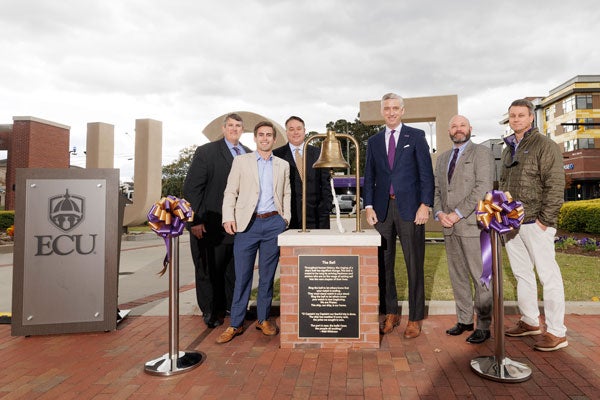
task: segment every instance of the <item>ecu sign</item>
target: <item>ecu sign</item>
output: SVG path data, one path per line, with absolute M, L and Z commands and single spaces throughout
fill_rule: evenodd
M 114 330 L 116 328 L 117 314 L 118 245 L 120 230 L 118 219 L 118 170 L 112 169 L 17 169 L 15 224 L 14 267 L 13 271 L 12 332 L 13 336 Z

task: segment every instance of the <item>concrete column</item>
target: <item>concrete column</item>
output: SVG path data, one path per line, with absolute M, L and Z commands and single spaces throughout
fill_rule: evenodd
M 152 205 L 161 198 L 162 179 L 162 122 L 150 119 L 136 119 L 135 143 L 134 186 L 133 204 L 126 207 L 124 217 L 123 226 L 132 226 L 140 224 L 147 220 L 147 214 Z
M 114 168 L 114 125 L 100 122 L 87 123 L 86 156 L 86 168 Z

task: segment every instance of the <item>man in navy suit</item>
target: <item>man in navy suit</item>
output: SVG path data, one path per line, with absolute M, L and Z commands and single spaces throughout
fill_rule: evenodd
M 400 240 L 406 265 L 408 278 L 409 320 L 404 335 L 405 339 L 419 336 L 425 311 L 424 274 L 425 228 L 434 198 L 434 178 L 428 144 L 425 139 L 424 131 L 403 125 L 401 119 L 405 111 L 402 97 L 393 93 L 388 93 L 381 99 L 381 113 L 385 121 L 386 127 L 368 140 L 364 180 L 364 196 L 367 222 L 375 227 L 382 237 L 382 244 L 379 249 L 379 272 L 380 306 L 386 316 L 381 328 L 383 334 L 390 333 L 399 323 L 397 291 L 394 272 L 396 241 L 397 235 Z
M 289 143 L 274 150 L 274 155 L 288 161 L 290 168 L 290 181 L 292 193 L 291 218 L 289 225 L 289 229 L 297 229 L 302 227 L 302 179 L 306 179 L 306 228 L 311 229 L 330 229 L 330 213 L 332 205 L 332 196 L 329 171 L 325 168 L 321 169 L 316 169 L 311 166 L 318 160 L 321 151 L 316 147 L 310 145 L 304 150 L 305 130 L 305 123 L 300 117 L 292 116 L 287 119 L 285 124 L 287 137 Z M 306 157 L 306 172 L 301 175 L 299 170 L 303 167 L 296 164 L 302 162 L 302 157 Z

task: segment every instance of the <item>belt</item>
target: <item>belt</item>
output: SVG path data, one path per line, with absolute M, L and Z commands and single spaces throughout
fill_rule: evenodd
M 269 212 L 261 214 L 254 213 L 253 216 L 256 218 L 261 219 L 268 218 L 270 217 L 278 214 L 278 211 L 271 211 L 273 212 Z
M 391 199 L 395 200 L 396 198 L 395 194 L 390 194 L 389 197 L 389 199 Z

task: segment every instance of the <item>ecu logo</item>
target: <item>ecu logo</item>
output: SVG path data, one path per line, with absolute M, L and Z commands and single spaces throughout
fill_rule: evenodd
M 52 197 L 49 200 L 49 219 L 53 225 L 64 232 L 68 232 L 80 224 L 84 218 L 84 211 L 85 201 L 83 197 L 75 195 L 70 195 L 67 188 L 65 194 Z

